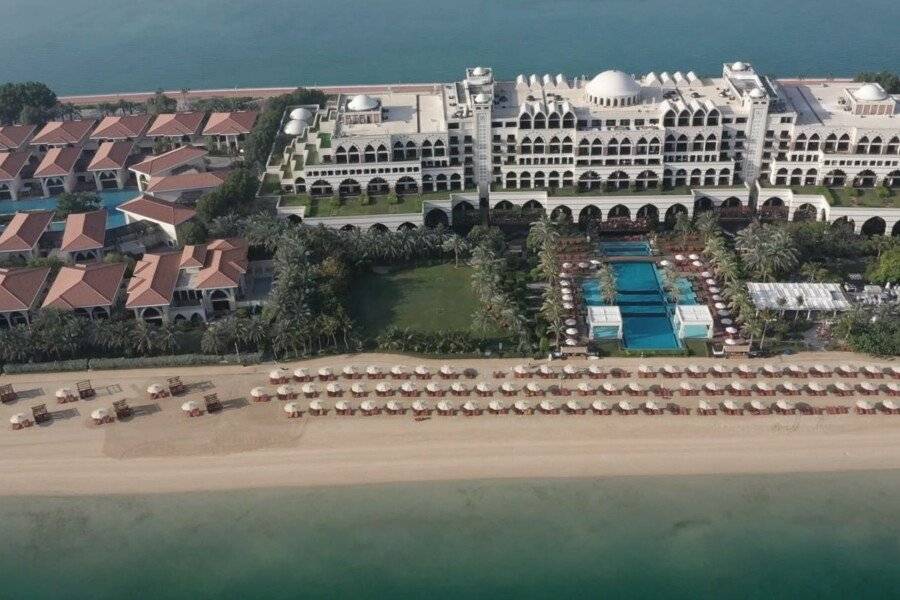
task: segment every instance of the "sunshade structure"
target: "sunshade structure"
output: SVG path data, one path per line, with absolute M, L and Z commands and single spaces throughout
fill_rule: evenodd
M 838 284 L 828 283 L 788 283 L 784 282 L 768 283 L 749 282 L 747 286 L 751 300 L 758 309 L 767 309 L 780 312 L 791 311 L 822 311 L 831 313 L 849 310 L 851 305 Z

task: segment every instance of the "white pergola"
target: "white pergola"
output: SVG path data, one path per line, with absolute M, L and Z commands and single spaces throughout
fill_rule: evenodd
M 587 322 L 593 338 L 594 329 L 597 328 L 616 331 L 616 339 L 622 339 L 623 335 L 623 326 L 621 312 L 618 306 L 589 306 L 587 314 Z
M 712 337 L 714 322 L 709 306 L 697 304 L 699 305 L 678 305 L 675 307 L 674 322 L 676 333 L 680 339 L 687 338 L 704 338 L 708 339 Z
M 787 311 L 824 311 L 833 312 L 850 310 L 851 305 L 838 284 L 830 283 L 759 283 L 749 282 L 747 286 L 750 297 L 757 309 L 769 309 L 782 312 Z

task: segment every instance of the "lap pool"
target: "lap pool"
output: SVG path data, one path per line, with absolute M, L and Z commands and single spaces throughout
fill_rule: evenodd
M 107 229 L 111 229 L 125 224 L 124 215 L 115 208 L 122 204 L 138 196 L 139 192 L 135 188 L 121 190 L 110 190 L 97 193 L 101 201 L 101 206 L 108 210 Z M 27 198 L 16 201 L 10 200 L 0 201 L 0 214 L 12 214 L 20 211 L 55 210 L 57 203 L 57 196 L 52 196 L 45 198 Z M 54 228 L 63 226 L 60 224 L 54 224 Z

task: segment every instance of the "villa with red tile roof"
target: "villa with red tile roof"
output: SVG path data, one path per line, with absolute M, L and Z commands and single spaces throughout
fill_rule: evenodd
M 240 150 L 246 137 L 251 131 L 258 117 L 258 111 L 237 111 L 233 112 L 215 112 L 211 114 L 202 133 L 206 138 L 208 148 L 215 148 L 222 151 L 236 152 Z
M 188 146 L 183 146 L 155 156 L 151 156 L 128 168 L 136 177 L 139 191 L 144 191 L 151 178 L 176 174 L 189 171 L 206 171 L 205 157 L 209 154 L 206 149 Z
M 36 125 L 12 125 L 10 126 L 0 126 L 0 151 L 10 151 L 19 149 L 25 147 L 33 135 L 36 129 Z
M 236 309 L 243 293 L 249 263 L 247 258 L 248 246 L 245 240 L 234 238 L 216 240 L 204 245 L 187 245 L 181 251 L 158 254 L 146 254 L 136 265 L 133 276 L 129 284 L 126 308 L 133 310 L 136 317 L 155 322 L 166 320 L 181 320 L 206 321 Z
M 74 312 L 95 320 L 109 317 L 113 309 L 121 300 L 121 289 L 126 267 L 125 263 L 94 263 L 65 266 L 60 269 L 45 298 L 42 307 Z
M 67 216 L 59 253 L 63 257 L 74 262 L 88 262 L 102 259 L 106 236 L 107 211 L 102 209 L 85 213 L 74 213 Z
M 125 216 L 126 223 L 131 223 L 139 221 L 149 221 L 157 224 L 166 237 L 169 245 L 174 246 L 178 241 L 177 226 L 191 219 L 196 215 L 196 211 L 192 208 L 183 204 L 164 201 L 145 194 L 122 204 L 117 207 Z
M 17 212 L 7 226 L 0 235 L 0 260 L 12 258 L 30 259 L 38 256 L 37 246 L 41 236 L 48 230 L 54 214 L 48 211 L 35 211 L 33 212 Z
M 0 268 L 0 328 L 7 328 L 30 322 L 32 314 L 38 307 L 40 299 L 47 288 L 49 277 L 51 270 L 48 266 L 37 268 Z
M 171 143 L 175 146 L 190 145 L 202 145 L 203 141 L 201 134 L 206 113 L 202 112 L 181 112 L 162 114 L 157 116 L 145 135 L 154 141 L 163 139 Z
M 221 171 L 211 172 L 188 172 L 167 176 L 153 177 L 145 188 L 145 193 L 164 200 L 173 201 L 195 199 L 221 186 L 229 173 Z
M 77 180 L 75 167 L 82 153 L 82 147 L 63 147 L 49 148 L 34 173 L 34 179 L 38 180 L 42 188 L 43 196 L 47 197 L 74 190 Z
M 30 140 L 30 144 L 42 151 L 54 147 L 71 147 L 84 145 L 97 122 L 93 120 L 77 120 L 73 121 L 50 121 Z
M 127 141 L 140 143 L 152 119 L 151 115 L 141 114 L 143 115 L 109 116 L 103 118 L 89 138 L 98 142 L 118 142 Z
M 131 157 L 135 147 L 135 141 L 104 141 L 100 145 L 87 167 L 87 172 L 92 174 L 97 191 L 112 189 L 123 189 L 127 184 L 130 174 L 127 168 L 128 162 Z
M 19 151 L 0 151 L 0 200 L 18 200 L 24 184 L 23 171 L 28 164 L 31 154 L 29 149 Z

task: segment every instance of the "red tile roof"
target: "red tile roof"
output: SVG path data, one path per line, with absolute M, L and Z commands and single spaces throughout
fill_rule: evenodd
M 107 141 L 101 143 L 97 151 L 94 155 L 87 168 L 87 171 L 116 170 L 124 168 L 135 144 L 130 141 L 121 141 L 111 142 Z
M 13 150 L 17 149 L 27 142 L 36 129 L 35 125 L 14 125 L 10 126 L 0 126 L 0 150 Z
M 183 112 L 171 114 L 162 114 L 158 115 L 146 134 L 151 137 L 161 136 L 172 137 L 179 137 L 185 135 L 195 135 L 199 134 L 205 115 L 203 112 Z
M 129 282 L 126 308 L 133 308 L 168 305 L 171 303 L 180 271 L 179 265 L 180 253 L 176 251 L 162 254 L 144 254 L 143 258 L 136 263 L 133 275 Z
M 26 311 L 32 308 L 38 295 L 43 287 L 51 270 L 49 267 L 34 268 L 0 269 L 0 312 Z
M 236 112 L 214 112 L 210 116 L 206 126 L 203 131 L 203 135 L 236 135 L 249 133 L 252 129 L 258 116 L 258 112 L 254 111 L 240 111 Z
M 148 193 L 158 193 L 182 191 L 212 189 L 220 187 L 227 176 L 227 173 L 221 172 L 196 172 L 194 173 L 183 173 L 175 175 L 152 177 L 148 185 L 144 190 Z
M 182 205 L 153 198 L 149 196 L 141 196 L 118 206 L 119 210 L 137 217 L 176 226 L 194 217 L 196 213 L 193 209 Z
M 190 287 L 197 289 L 237 288 L 240 284 L 240 276 L 246 272 L 248 263 L 247 255 L 248 245 L 245 240 L 237 238 L 215 240 L 204 246 L 185 246 L 181 255 L 181 268 L 201 267 Z
M 130 115 L 126 116 L 110 116 L 104 117 L 91 135 L 91 139 L 121 140 L 140 137 L 147 128 L 152 117 L 149 115 Z
M 55 121 L 47 123 L 35 136 L 30 142 L 33 145 L 57 145 L 76 144 L 82 141 L 96 124 L 96 120 L 78 120 L 76 121 Z
M 67 175 L 72 172 L 81 154 L 82 148 L 78 147 L 55 147 L 49 149 L 33 175 L 36 177 L 61 177 Z
M 103 306 L 109 306 L 114 303 L 127 266 L 123 263 L 94 263 L 85 265 L 65 266 L 61 268 L 49 290 L 42 306 L 46 308 L 55 308 L 64 310 L 85 309 Z
M 105 244 L 107 213 L 105 209 L 90 212 L 71 214 L 67 216 L 60 249 L 65 252 L 75 252 L 99 249 L 103 248 Z
M 23 168 L 28 162 L 30 155 L 30 151 L 8 152 L 4 151 L 0 153 L 0 181 L 9 181 L 15 179 L 19 174 Z
M 19 212 L 15 214 L 9 224 L 0 236 L 0 252 L 20 252 L 32 250 L 38 242 L 41 236 L 47 229 L 53 217 L 53 213 L 48 211 L 36 211 L 32 212 Z
M 161 174 L 176 168 L 193 162 L 209 154 L 205 149 L 186 146 L 183 146 L 156 156 L 152 156 L 129 168 L 135 172 L 151 176 Z

